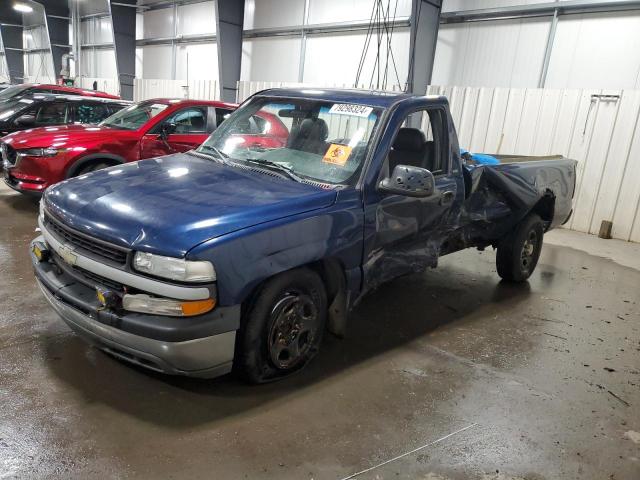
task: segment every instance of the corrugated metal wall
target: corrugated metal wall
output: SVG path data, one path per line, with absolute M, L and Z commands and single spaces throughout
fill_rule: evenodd
M 219 100 L 219 90 L 216 80 L 193 80 L 189 81 L 179 80 L 151 79 L 138 79 L 137 77 L 134 81 L 134 101 L 138 101 L 153 98 L 188 98 L 214 100 Z
M 447 87 L 433 86 L 428 93 L 445 95 L 450 99 L 452 113 L 458 129 L 461 146 L 475 152 L 526 155 L 544 155 L 559 154 L 578 160 L 577 188 L 574 199 L 574 214 L 567 227 L 571 229 L 597 234 L 602 220 L 613 221 L 613 234 L 615 238 L 640 242 L 640 181 L 640 130 L 638 126 L 640 111 L 640 90 L 602 90 L 596 89 L 578 90 Z
M 552 21 L 550 16 L 535 18 L 516 18 L 447 24 L 440 26 L 432 80 L 433 84 L 450 85 L 535 88 L 543 85 L 547 88 L 603 88 L 640 89 L 640 56 L 634 53 L 640 51 L 640 10 L 560 15 L 552 47 L 546 80 L 541 84 L 545 50 Z M 487 8 L 493 4 L 509 4 L 526 2 L 445 2 L 444 6 L 450 8 Z
M 578 160 L 578 179 L 574 202 L 574 215 L 566 227 L 583 232 L 598 233 L 601 220 L 613 221 L 613 237 L 640 243 L 640 129 L 638 125 L 640 113 L 640 90 L 602 90 L 598 89 L 576 90 L 457 87 L 431 86 L 428 93 L 448 96 L 458 132 L 461 146 L 475 152 L 526 155 L 546 155 L 559 154 Z M 266 88 L 301 85 L 282 82 L 239 82 L 238 98 L 240 102 L 255 92 Z

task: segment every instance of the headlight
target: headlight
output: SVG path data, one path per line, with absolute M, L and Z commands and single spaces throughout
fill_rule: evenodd
M 22 156 L 47 157 L 51 157 L 58 154 L 59 150 L 54 148 L 33 148 L 31 149 L 26 149 L 17 151 L 17 155 Z
M 216 276 L 215 269 L 211 263 L 206 261 L 189 261 L 182 259 L 170 257 L 160 256 L 144 252 L 136 252 L 133 263 L 134 267 L 137 271 L 164 278 L 186 282 L 197 282 L 216 281 Z

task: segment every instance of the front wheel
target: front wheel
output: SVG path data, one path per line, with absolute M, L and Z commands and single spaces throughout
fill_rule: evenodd
M 98 161 L 85 166 L 80 169 L 74 176 L 78 176 L 90 173 L 99 170 L 113 166 L 113 164 L 108 162 Z
M 509 234 L 502 239 L 497 248 L 496 263 L 498 274 L 505 280 L 515 282 L 522 282 L 528 279 L 535 269 L 539 258 L 543 242 L 544 226 L 540 217 L 536 214 L 530 214 Z
M 327 300 L 324 285 L 318 274 L 308 269 L 297 269 L 274 276 L 261 289 L 245 313 L 236 345 L 236 353 L 235 368 L 244 378 L 252 383 L 262 383 L 279 379 L 289 375 L 303 368 L 318 352 L 327 317 Z

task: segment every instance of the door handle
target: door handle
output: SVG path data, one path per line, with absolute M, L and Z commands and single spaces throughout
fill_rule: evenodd
M 455 195 L 453 191 L 446 191 L 441 194 L 440 203 L 440 205 L 448 205 L 452 203 L 455 197 Z

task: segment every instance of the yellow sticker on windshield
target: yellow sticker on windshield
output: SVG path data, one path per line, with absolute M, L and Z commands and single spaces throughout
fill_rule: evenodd
M 347 146 L 338 144 L 331 144 L 330 146 L 324 155 L 323 160 L 324 162 L 340 166 L 344 166 L 346 163 L 352 151 L 352 147 Z

